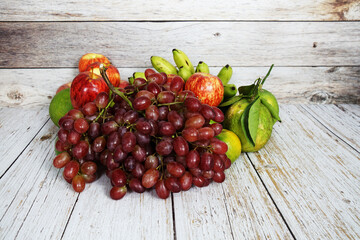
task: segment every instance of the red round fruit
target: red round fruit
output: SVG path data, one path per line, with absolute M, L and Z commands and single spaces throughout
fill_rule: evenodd
M 106 73 L 109 79 L 109 80 L 114 87 L 119 87 L 120 83 L 120 74 L 117 68 L 114 66 L 110 64 L 105 64 L 103 65 L 107 68 Z M 103 63 L 99 62 L 95 62 L 89 65 L 88 65 L 85 71 L 88 71 L 96 74 L 100 76 L 101 76 L 100 71 L 100 65 Z
M 110 62 L 108 59 L 108 58 L 101 54 L 91 53 L 87 53 L 80 58 L 78 68 L 79 68 L 79 72 L 83 72 L 86 71 L 87 67 L 91 64 L 95 62 L 99 62 L 103 63 L 110 64 Z
M 187 80 L 185 86 L 185 90 L 189 90 L 195 93 L 195 94 L 203 104 L 207 104 L 211 106 L 217 106 L 221 103 L 223 96 L 224 92 L 224 88 L 222 83 L 220 79 L 216 76 L 206 73 L 195 73 Z

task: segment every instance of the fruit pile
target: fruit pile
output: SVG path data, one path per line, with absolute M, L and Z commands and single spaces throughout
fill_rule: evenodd
M 86 54 L 79 61 L 79 73 L 70 84 L 62 85 L 50 104 L 50 117 L 59 128 L 55 147 L 57 154 L 52 163 L 57 168 L 63 168 L 63 178 L 71 184 L 76 192 L 83 192 L 86 183 L 94 182 L 104 170 L 112 186 L 110 193 L 112 199 L 121 199 L 129 190 L 140 193 L 153 188 L 159 197 L 165 199 L 172 193 L 189 190 L 192 186 L 204 187 L 213 182 L 222 183 L 225 179 L 225 172 L 240 155 L 242 141 L 250 141 L 253 147 L 258 143 L 252 139 L 261 135 L 260 130 L 257 136 L 253 130 L 259 126 L 261 117 L 255 113 L 261 111 L 250 106 L 256 106 L 261 88 L 259 81 L 247 93 L 239 87 L 239 96 L 234 85 L 228 83 L 232 74 L 231 66 L 227 65 L 215 76 L 210 74 L 208 66 L 202 61 L 194 68 L 187 56 L 182 51 L 174 49 L 173 54 L 176 67 L 161 57 L 153 56 L 151 60 L 154 69 L 147 69 L 143 72 L 135 72 L 128 82 L 121 80 L 119 72 L 104 55 L 96 54 Z M 240 100 L 246 100 L 247 104 L 242 113 L 233 113 L 232 107 L 239 104 Z M 232 120 L 240 117 L 245 128 L 233 127 Z M 225 119 L 229 130 L 223 129 L 222 123 Z M 270 114 L 271 127 L 275 122 Z M 244 132 L 246 138 L 242 139 Z

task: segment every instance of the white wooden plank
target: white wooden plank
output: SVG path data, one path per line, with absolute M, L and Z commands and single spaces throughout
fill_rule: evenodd
M 233 66 L 269 66 L 273 64 L 280 66 L 321 66 L 348 65 L 357 66 L 360 61 L 360 41 L 357 22 L 258 22 L 253 22 L 89 22 L 5 22 L 0 25 L 0 46 L 2 50 L 1 67 L 13 68 L 32 67 L 76 67 L 78 59 L 87 52 L 99 52 L 108 56 L 116 66 L 133 67 L 150 66 L 150 56 L 158 55 L 172 60 L 171 49 L 178 48 L 187 53 L 190 58 L 196 62 L 200 57 L 211 66 L 217 66 L 228 63 Z
M 48 122 L 5 175 L 0 180 L 0 237 L 6 239 L 60 239 L 78 194 L 73 191 L 71 185 L 66 182 L 62 176 L 62 172 L 52 166 L 52 161 L 55 155 L 53 146 L 57 129 L 52 123 Z M 45 139 L 41 136 L 51 136 Z
M 347 104 L 349 105 L 342 105 L 338 106 L 332 105 L 303 105 L 304 108 L 327 128 L 336 135 L 338 136 L 359 152 L 360 152 L 360 105 Z M 346 108 L 351 109 L 359 115 L 351 113 Z
M 164 0 L 148 1 L 142 0 L 134 2 L 129 0 L 103 1 L 96 0 L 91 2 L 83 0 L 73 1 L 52 1 L 52 5 L 41 1 L 16 1 L 5 1 L 0 13 L 0 21 L 89 21 L 120 20 L 124 21 L 135 20 L 359 20 L 359 5 L 358 1 L 344 1 L 324 0 L 318 1 L 304 0 L 295 2 L 285 1 L 277 1 L 273 2 L 256 0 L 252 1 L 238 0 L 240 1 L 227 1 L 220 3 L 214 0 L 199 0 L 194 2 L 190 0 L 176 1 L 168 1 Z
M 97 181 L 91 184 L 85 191 L 81 193 L 75 207 L 63 237 L 63 239 L 74 239 L 78 238 L 99 239 L 174 239 L 171 197 L 166 200 L 159 199 L 156 195 L 155 191 L 147 192 L 140 194 L 129 191 L 122 199 L 117 201 L 113 200 L 109 197 L 109 192 L 111 188 L 110 180 L 104 175 Z
M 206 188 L 200 188 L 193 187 L 188 191 L 178 194 L 174 194 L 174 206 L 175 212 L 176 234 L 178 239 L 290 239 L 292 238 L 290 233 L 280 216 L 253 168 L 249 163 L 245 154 L 242 154 L 226 173 L 226 180 L 222 184 L 212 183 Z
M 8 168 L 16 159 L 23 150 L 31 141 L 35 135 L 44 125 L 49 118 L 47 107 L 43 106 L 43 107 L 35 109 L 21 109 L 1 107 L 0 110 L 0 175 L 1 177 Z
M 360 67 L 338 67 L 334 68 L 324 67 L 281 67 L 275 66 L 270 76 L 266 82 L 264 88 L 271 91 L 281 103 L 355 103 L 360 102 L 360 91 L 358 87 L 360 76 Z M 0 89 L 0 106 L 21 108 L 25 109 L 29 108 L 33 109 L 43 106 L 48 106 L 58 87 L 64 83 L 71 82 L 77 74 L 77 69 L 71 68 L 66 68 L 62 69 L 0 69 L 0 82 L 2 86 Z M 269 67 L 233 67 L 233 76 L 230 82 L 238 86 L 250 84 L 256 79 L 265 75 Z M 136 68 L 123 68 L 119 65 L 119 69 L 122 79 L 126 79 L 136 71 L 144 71 L 148 66 Z M 10 98 L 12 91 L 16 91 L 23 97 L 16 99 Z M 210 67 L 210 72 L 216 76 L 221 67 Z M 195 58 L 196 62 L 202 60 L 207 61 L 200 56 Z M 229 62 L 223 62 L 224 65 Z
M 267 188 L 296 238 L 311 238 L 315 236 L 320 239 L 358 239 L 360 235 L 360 223 L 359 219 L 360 211 L 360 204 L 359 200 L 360 192 L 360 155 L 331 133 L 311 116 L 301 106 L 281 105 L 280 114 L 283 121 L 281 124 L 276 124 L 271 139 L 265 147 L 257 153 L 248 154 L 255 166 Z

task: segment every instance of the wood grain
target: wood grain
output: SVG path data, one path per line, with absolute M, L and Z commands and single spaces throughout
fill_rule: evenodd
M 279 67 L 275 66 L 270 76 L 263 87 L 272 92 L 277 98 L 280 103 L 360 103 L 360 67 Z M 55 94 L 57 88 L 64 83 L 71 82 L 78 72 L 77 69 L 69 68 L 62 69 L 0 69 L 0 107 L 12 107 L 24 109 L 37 109 L 45 106 L 49 106 L 51 99 Z M 254 80 L 265 75 L 269 67 L 233 67 L 233 76 L 230 82 L 238 86 L 251 84 Z M 127 79 L 133 72 L 146 70 L 143 68 L 119 68 L 122 79 Z M 221 67 L 211 67 L 209 71 L 216 76 Z
M 360 42 L 357 22 L 160 22 L 156 23 L 150 22 L 28 22 L 14 22 L 0 24 L 0 47 L 2 51 L 2 56 L 0 60 L 0 68 L 57 67 L 76 67 L 78 59 L 87 52 L 98 52 L 108 56 L 116 66 L 127 67 L 141 67 L 150 66 L 150 56 L 158 55 L 172 60 L 171 49 L 178 48 L 186 52 L 191 60 L 196 63 L 201 60 L 206 62 L 211 66 L 222 66 L 227 63 L 233 66 L 269 66 L 273 64 L 281 66 L 358 66 L 360 61 Z
M 332 105 L 303 105 L 304 109 L 312 115 L 319 121 L 328 129 L 342 140 L 347 143 L 360 153 L 360 105 L 339 105 L 338 106 Z M 347 110 L 347 108 L 353 109 L 354 113 Z M 345 113 L 346 117 L 343 117 Z
M 70 219 L 64 235 L 64 239 L 85 238 L 91 239 L 97 236 L 106 239 L 173 239 L 174 235 L 171 198 L 164 200 L 157 197 L 155 191 L 147 192 L 140 194 L 129 191 L 124 198 L 118 201 L 112 200 L 109 196 L 109 192 L 111 188 L 111 182 L 104 174 L 99 180 L 89 185 L 80 195 Z
M 21 109 L 0 107 L 0 175 L 1 178 L 5 172 L 33 139 L 38 132 L 44 125 L 49 118 L 48 113 L 48 108 L 44 106 L 38 109 Z M 47 136 L 43 135 L 43 140 L 47 140 L 45 139 L 52 136 Z
M 317 1 L 305 0 L 295 2 L 285 1 L 277 1 L 273 2 L 263 1 L 244 1 L 246 0 L 220 2 L 213 0 L 200 0 L 195 2 L 190 0 L 176 1 L 156 0 L 158 1 L 148 1 L 142 0 L 134 2 L 129 0 L 103 1 L 96 0 L 91 2 L 83 0 L 73 1 L 53 1 L 49 4 L 45 2 L 37 1 L 6 1 L 0 12 L 0 21 L 103 21 L 110 20 L 133 21 L 156 21 L 203 20 L 305 20 L 309 21 L 328 20 L 360 20 L 359 6 L 359 1 L 348 1 L 326 0 Z
M 53 239 L 60 239 L 65 228 L 69 216 L 78 194 L 73 191 L 71 185 L 66 182 L 62 176 L 62 172 L 52 166 L 52 161 L 55 156 L 53 147 L 57 128 L 49 121 L 41 130 L 34 139 L 8 171 L 0 180 L 0 237 L 6 239 L 30 239 L 34 238 Z M 50 136 L 44 140 L 43 136 Z
M 359 154 L 329 131 L 300 106 L 288 105 L 282 105 L 280 111 L 283 122 L 280 124 L 276 124 L 271 138 L 265 148 L 258 152 L 248 154 L 273 199 L 296 238 L 311 238 L 315 236 L 321 239 L 358 239 L 360 235 L 359 213 L 360 203 L 358 199 L 360 192 L 360 158 Z M 344 118 L 348 116 L 344 112 Z M 355 129 L 359 126 L 351 126 Z M 323 111 L 328 110 L 324 107 Z

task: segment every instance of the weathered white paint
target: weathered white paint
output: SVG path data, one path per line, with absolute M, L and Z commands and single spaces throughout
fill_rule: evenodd
M 360 206 L 359 198 L 360 194 L 360 155 L 322 125 L 301 106 L 291 105 L 280 105 L 280 113 L 283 123 L 275 125 L 272 137 L 265 147 L 257 153 L 248 154 L 273 199 L 296 238 L 311 238 L 316 237 L 322 239 L 347 239 L 351 238 L 358 239 L 360 235 L 360 223 L 358 218 Z M 346 113 L 342 113 L 344 118 L 350 117 Z M 321 111 L 330 111 L 327 107 Z M 359 126 L 346 126 L 357 128 Z M 317 110 L 321 114 L 320 109 Z
M 0 24 L 2 57 L 0 59 L 0 67 L 12 68 L 35 67 L 76 67 L 78 59 L 84 54 L 90 52 L 102 53 L 110 58 L 116 66 L 127 67 L 139 67 L 150 66 L 150 56 L 157 55 L 172 60 L 172 48 L 178 48 L 187 53 L 190 59 L 195 62 L 202 60 L 206 61 L 210 66 L 217 66 L 228 63 L 233 66 L 269 66 L 273 64 L 281 66 L 358 66 L 360 59 L 360 42 L 357 22 L 258 22 L 253 22 L 89 22 L 8 22 Z
M 89 2 L 84 0 L 72 1 L 54 1 L 50 4 L 42 1 L 6 1 L 2 8 L 0 16 L 0 21 L 95 21 L 114 20 L 129 21 L 138 20 L 142 21 L 153 20 L 171 21 L 182 20 L 279 20 L 360 20 L 360 7 L 358 1 L 347 1 L 325 0 L 316 1 L 304 0 L 295 2 L 285 1 L 275 1 L 271 2 L 258 0 L 252 1 L 238 0 L 240 1 L 225 1 L 221 2 L 214 0 L 200 0 L 196 1 L 186 0 L 181 1 L 177 0 L 172 1 L 162 0 L 150 1 L 140 0 L 135 2 L 130 0 L 102 1 L 97 0 Z

